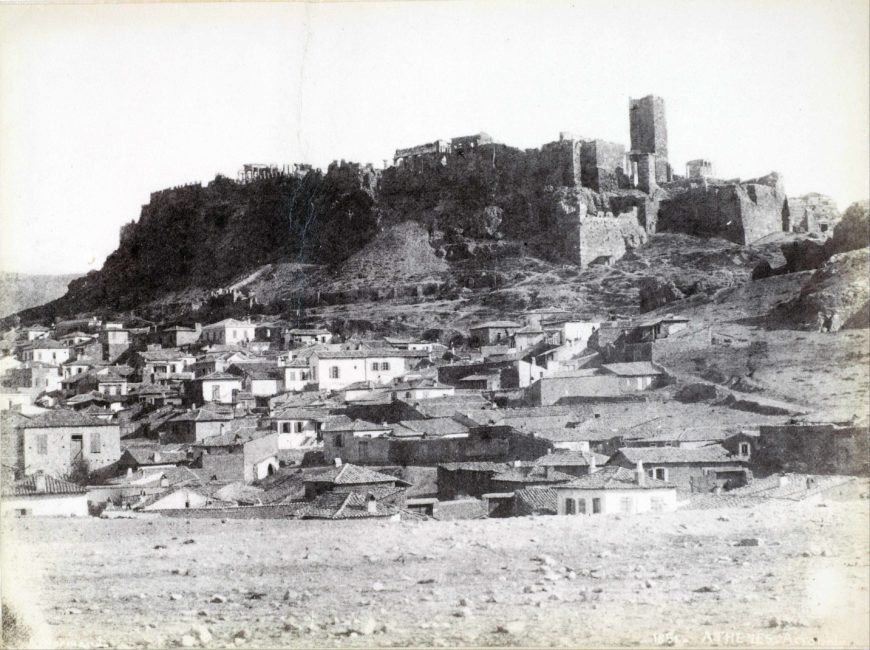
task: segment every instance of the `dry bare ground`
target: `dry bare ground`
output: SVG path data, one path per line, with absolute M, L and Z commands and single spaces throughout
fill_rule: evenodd
M 31 627 L 33 645 L 69 647 L 160 647 L 178 645 L 219 647 L 432 646 L 711 646 L 866 647 L 868 643 L 868 501 L 864 498 L 817 505 L 805 502 L 622 517 L 549 517 L 451 522 L 232 520 L 151 518 L 132 520 L 20 520 L 6 524 L 3 537 L 4 601 L 17 604 L 19 617 Z M 761 541 L 757 546 L 737 545 L 750 537 Z

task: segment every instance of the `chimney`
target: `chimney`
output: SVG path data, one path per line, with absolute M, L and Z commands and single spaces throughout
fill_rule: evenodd
M 47 491 L 46 478 L 45 474 L 41 472 L 37 472 L 34 477 L 34 482 L 36 491 L 40 493 L 44 493 Z
M 643 464 L 643 462 L 639 460 L 636 464 L 636 472 L 637 476 L 636 479 L 639 486 L 645 485 L 645 480 L 646 476 Z
M 373 494 L 369 494 L 367 497 L 367 504 L 366 502 L 367 509 L 367 513 L 372 514 L 377 514 L 377 502 Z
M 545 468 L 545 478 L 549 480 L 553 478 L 553 473 L 554 469 L 552 465 L 547 465 Z
M 593 453 L 589 457 L 588 473 L 591 474 L 595 473 L 598 470 L 596 457 Z
M 128 467 L 127 470 L 126 474 L 127 478 L 131 478 L 133 474 L 133 470 L 132 467 Z
M 789 484 L 789 479 L 787 475 L 784 474 L 779 477 L 778 481 L 779 487 L 783 487 Z
M 341 467 L 342 465 L 342 459 L 337 457 L 337 458 L 334 459 L 334 463 L 336 467 Z

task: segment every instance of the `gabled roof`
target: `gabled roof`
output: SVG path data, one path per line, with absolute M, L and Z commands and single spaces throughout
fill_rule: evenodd
M 616 452 L 632 463 L 677 463 L 681 464 L 702 463 L 732 461 L 731 453 L 719 444 L 693 448 L 686 448 L 665 446 L 633 447 L 622 447 Z
M 325 409 L 310 408 L 290 406 L 291 407 L 279 407 L 274 410 L 271 416 L 271 420 L 309 420 L 319 422 L 325 422 L 331 417 Z
M 538 458 L 533 462 L 537 466 L 549 467 L 568 466 L 576 466 L 585 467 L 590 465 L 590 459 L 594 457 L 596 463 L 599 467 L 605 464 L 609 460 L 609 456 L 592 452 L 587 453 L 575 451 L 558 451 Z
M 621 376 L 643 376 L 660 375 L 664 373 L 650 362 L 641 361 L 641 362 L 616 363 L 603 365 L 602 368 L 611 373 Z
M 320 351 L 314 352 L 319 359 L 327 360 L 332 359 L 371 359 L 412 358 L 419 358 L 428 357 L 428 353 L 424 350 L 401 350 L 393 348 L 381 348 L 377 349 L 353 350 L 332 350 Z
M 177 422 L 191 421 L 196 422 L 223 421 L 229 421 L 233 419 L 233 413 L 228 409 L 224 411 L 215 409 L 198 408 L 184 412 L 172 417 L 170 421 Z
M 345 416 L 341 416 L 328 420 L 323 426 L 322 431 L 326 432 L 343 431 L 359 432 L 374 431 L 388 431 L 392 429 L 392 425 L 380 425 L 360 419 L 351 420 Z
M 38 349 L 68 349 L 70 346 L 51 339 L 35 339 L 29 343 L 28 347 L 33 350 Z
M 470 330 L 489 328 L 521 328 L 520 324 L 512 321 L 502 320 L 496 320 L 494 321 L 488 321 L 469 327 Z
M 138 353 L 141 359 L 146 362 L 177 361 L 187 358 L 195 358 L 192 354 L 182 352 L 175 349 L 161 349 L 157 350 L 150 350 L 142 351 Z
M 495 474 L 492 479 L 497 481 L 522 484 L 543 482 L 556 484 L 574 480 L 574 476 L 558 471 L 548 471 L 548 467 L 534 466 L 530 468 L 519 468 L 509 467 Z
M 44 475 L 45 481 L 45 490 L 41 491 L 37 490 L 36 483 L 36 475 L 32 475 L 15 482 L 12 485 L 3 487 L 2 492 L 3 496 L 31 496 L 69 494 L 83 494 L 88 491 L 80 486 L 48 475 Z
M 431 436 L 442 436 L 462 434 L 467 434 L 470 428 L 450 417 L 441 417 L 422 420 L 404 420 L 400 422 L 400 425 L 414 432 L 419 435 L 425 434 Z
M 234 327 L 256 327 L 251 321 L 241 321 L 231 318 L 229 318 L 204 326 L 203 329 Z
M 240 377 L 224 372 L 216 371 L 209 374 L 199 378 L 199 381 L 241 381 Z
M 489 472 L 496 473 L 504 470 L 508 467 L 505 463 L 501 463 L 488 461 L 468 461 L 462 462 L 439 463 L 438 467 L 448 471 L 466 471 Z
M 371 493 L 374 498 L 374 512 L 369 512 L 369 493 L 352 492 L 339 493 L 329 492 L 319 495 L 315 500 L 302 514 L 303 518 L 332 519 L 368 518 L 377 517 L 387 517 L 397 514 L 399 510 L 394 506 L 379 501 L 389 494 L 376 495 Z M 393 494 L 402 488 L 392 489 Z
M 320 328 L 310 329 L 299 328 L 289 329 L 289 334 L 295 336 L 308 336 L 329 335 L 332 333 L 329 330 Z
M 525 510 L 544 514 L 557 514 L 557 494 L 555 490 L 549 487 L 539 486 L 531 486 L 519 489 L 514 492 L 514 498 L 518 508 L 525 507 Z
M 652 489 L 673 488 L 673 485 L 667 482 L 644 476 L 642 484 L 637 483 L 637 471 L 619 467 L 604 467 L 593 474 L 576 479 L 564 484 L 552 486 L 557 490 L 564 488 L 599 490 L 604 489 Z
M 344 464 L 339 467 L 334 467 L 306 476 L 305 482 L 329 483 L 335 485 L 353 485 L 374 484 L 390 482 L 396 484 L 403 483 L 399 478 L 352 464 Z
M 51 410 L 35 416 L 24 424 L 24 428 L 42 428 L 92 426 L 119 426 L 116 424 L 110 424 L 98 418 L 87 416 L 75 411 L 69 410 Z

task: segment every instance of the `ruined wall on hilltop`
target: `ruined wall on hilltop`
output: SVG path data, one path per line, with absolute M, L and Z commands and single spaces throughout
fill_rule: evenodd
M 710 183 L 703 181 L 686 188 L 670 188 L 667 198 L 661 200 L 657 228 L 661 231 L 680 232 L 701 237 L 721 237 L 739 244 L 748 244 L 768 235 L 788 229 L 788 202 L 780 178 L 775 172 L 762 178 L 740 183 Z

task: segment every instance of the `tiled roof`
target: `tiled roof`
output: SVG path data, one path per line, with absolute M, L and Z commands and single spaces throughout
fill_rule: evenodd
M 418 420 L 404 420 L 400 422 L 401 425 L 419 434 L 426 434 L 432 436 L 441 436 L 461 434 L 467 434 L 469 430 L 468 427 L 450 417 L 441 417 L 432 419 Z
M 330 359 L 371 359 L 412 358 L 428 357 L 428 352 L 421 350 L 402 350 L 390 348 L 379 348 L 381 349 L 349 350 L 319 351 L 315 353 L 319 359 L 329 360 Z
M 558 451 L 538 458 L 534 461 L 534 465 L 546 467 L 550 466 L 554 467 L 563 466 L 578 466 L 585 467 L 590 464 L 590 458 L 594 457 L 597 465 L 602 467 L 610 458 L 604 455 L 593 452 L 565 451 Z
M 187 358 L 191 358 L 194 356 L 174 349 L 161 349 L 159 350 L 153 350 L 143 351 L 138 353 L 144 362 L 178 361 Z
M 231 318 L 229 318 L 204 326 L 203 329 L 208 329 L 226 327 L 256 327 L 251 321 L 241 321 Z
M 173 417 L 170 421 L 179 422 L 190 421 L 197 422 L 220 421 L 228 421 L 233 419 L 233 414 L 231 410 L 223 410 L 199 408 L 181 413 Z
M 331 417 L 326 409 L 307 408 L 290 406 L 292 407 L 276 408 L 271 416 L 271 420 L 309 420 L 313 421 L 324 422 Z
M 516 322 L 504 320 L 500 321 L 496 320 L 497 321 L 489 321 L 472 326 L 468 329 L 473 330 L 487 328 L 519 328 L 520 324 L 516 323 Z
M 368 494 L 356 492 L 339 493 L 327 492 L 319 496 L 303 513 L 304 518 L 346 519 L 353 518 L 389 517 L 397 513 L 398 509 L 394 506 L 380 502 L 376 496 L 375 501 L 374 512 L 368 512 Z
M 87 416 L 75 411 L 69 410 L 51 410 L 33 417 L 30 421 L 25 424 L 23 428 L 42 428 L 65 427 L 92 426 L 116 426 L 94 417 Z
M 720 445 L 716 444 L 695 448 L 686 448 L 665 446 L 661 447 L 656 446 L 642 447 L 623 447 L 618 450 L 629 462 L 634 463 L 640 462 L 647 463 L 696 463 L 733 461 L 730 453 Z
M 323 470 L 312 474 L 306 477 L 306 482 L 313 482 L 330 483 L 336 485 L 354 485 L 378 483 L 395 482 L 399 481 L 396 477 L 351 464 L 344 464 L 344 465 Z
M 15 482 L 10 486 L 3 486 L 3 496 L 28 496 L 70 494 L 83 494 L 88 491 L 80 486 L 48 475 L 44 475 L 46 486 L 45 491 L 38 491 L 36 485 L 36 475 L 32 475 L 21 480 Z
M 575 479 L 565 484 L 554 486 L 556 490 L 563 488 L 592 489 L 653 489 L 670 488 L 674 486 L 664 481 L 644 476 L 642 485 L 638 483 L 636 471 L 620 467 L 609 466 L 603 468 L 592 474 Z
M 33 350 L 40 349 L 68 349 L 68 345 L 59 342 L 51 339 L 36 339 L 29 343 L 28 347 Z
M 225 372 L 216 371 L 204 376 L 199 379 L 201 381 L 229 381 L 227 380 L 241 381 L 239 377 Z
M 557 494 L 555 490 L 551 488 L 542 486 L 532 486 L 515 490 L 514 495 L 518 509 L 543 514 L 557 514 Z
M 309 363 L 307 358 L 300 357 L 296 357 L 287 363 L 284 367 L 293 368 L 309 368 Z
M 390 425 L 380 425 L 363 420 L 356 419 L 351 421 L 346 416 L 342 419 L 337 418 L 328 420 L 324 425 L 322 430 L 325 432 L 344 431 L 362 432 L 369 431 L 388 431 L 394 428 Z
M 288 334 L 295 336 L 309 336 L 328 335 L 332 333 L 329 330 L 325 329 L 309 329 L 296 328 L 289 330 Z
M 468 461 L 466 462 L 460 462 L 440 463 L 437 467 L 450 471 L 461 471 L 500 472 L 507 468 L 507 464 L 488 461 Z
M 547 471 L 547 468 L 540 466 L 536 466 L 529 468 L 509 468 L 502 471 L 493 476 L 493 480 L 504 482 L 517 483 L 547 482 L 548 483 L 562 483 L 574 480 L 574 476 L 558 471 Z
M 649 362 L 631 362 L 627 363 L 620 363 L 606 364 L 601 367 L 614 374 L 621 376 L 641 376 L 662 375 L 662 371 Z

